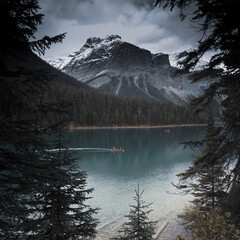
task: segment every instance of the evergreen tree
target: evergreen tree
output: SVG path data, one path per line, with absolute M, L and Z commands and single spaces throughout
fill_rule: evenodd
M 46 113 L 48 106 L 39 102 L 47 87 L 45 75 L 38 72 L 32 72 L 25 69 L 18 69 L 9 59 L 14 58 L 22 51 L 20 58 L 31 48 L 29 39 L 33 37 L 37 29 L 37 25 L 41 23 L 42 15 L 36 12 L 39 7 L 37 1 L 11 1 L 3 0 L 0 4 L 1 17 L 5 20 L 1 21 L 2 27 L 2 35 L 0 47 L 0 66 L 1 70 L 0 79 L 0 128 L 1 132 L 0 137 L 0 239 L 25 239 L 25 235 L 29 214 L 29 206 L 31 206 L 31 198 L 30 191 L 34 189 L 35 185 L 40 179 L 39 177 L 43 171 L 39 166 L 40 158 L 40 150 L 46 147 L 40 136 L 45 130 L 39 130 L 39 125 L 36 120 L 37 114 L 42 114 Z M 49 40 L 49 44 L 63 40 L 64 35 L 60 35 L 58 39 Z M 47 47 L 46 43 L 39 43 L 43 49 Z
M 40 8 L 37 0 L 18 0 L 16 1 L 2 0 L 0 4 L 1 14 L 2 19 L 1 23 L 2 35 L 0 47 L 0 53 L 5 54 L 18 54 L 23 51 L 29 51 L 30 49 L 40 54 L 44 54 L 46 49 L 50 48 L 50 46 L 54 43 L 62 42 L 66 34 L 60 34 L 53 37 L 44 36 L 41 40 L 35 40 L 35 35 L 37 28 L 42 22 L 44 15 L 37 12 Z M 34 39 L 34 41 L 31 40 Z
M 136 197 L 135 195 L 134 199 L 136 203 L 135 205 L 130 205 L 131 208 L 129 214 L 125 216 L 128 220 L 129 221 L 125 222 L 119 231 L 120 236 L 115 238 L 111 238 L 114 240 L 116 239 L 136 240 L 152 240 L 152 236 L 154 235 L 155 222 L 149 220 L 148 215 L 153 210 L 149 210 L 149 206 L 152 204 L 145 204 L 145 201 L 142 200 L 142 195 L 144 191 L 144 189 L 141 193 L 139 190 L 139 184 L 138 187 L 135 191 Z
M 191 233 L 188 238 L 184 238 L 178 235 L 178 240 L 207 240 L 205 239 L 212 240 L 240 240 L 240 233 L 238 229 L 234 225 L 230 218 L 230 214 L 229 212 L 225 214 L 218 208 L 212 208 L 208 213 L 203 213 L 194 209 L 190 209 L 186 210 L 184 215 L 182 216 L 188 224 L 187 228 Z
M 201 148 L 201 153 L 193 162 L 192 166 L 188 170 L 183 173 L 179 174 L 181 184 L 191 192 L 195 198 L 192 202 L 197 206 L 200 210 L 205 212 L 216 206 L 219 200 L 225 196 L 225 192 L 228 186 L 228 178 L 227 173 L 223 170 L 224 160 L 219 155 L 217 149 L 221 145 L 222 139 L 218 136 L 219 129 L 214 126 L 214 121 L 211 115 L 209 115 L 204 140 L 200 141 L 193 141 L 185 142 L 185 147 L 188 146 L 195 148 Z M 188 182 L 189 178 L 192 181 Z
M 41 71 L 29 71 L 24 66 L 25 56 L 33 50 L 43 54 L 45 50 L 53 43 L 62 41 L 64 33 L 52 38 L 46 37 L 40 40 L 31 42 L 30 39 L 34 38 L 37 27 L 41 23 L 43 15 L 37 13 L 39 6 L 37 0 L 27 0 L 13 1 L 3 0 L 0 4 L 0 12 L 5 21 L 1 21 L 3 37 L 1 38 L 0 53 L 1 72 L 0 77 L 0 175 L 0 238 L 4 240 L 31 239 L 76 239 L 87 236 L 94 236 L 95 232 L 96 220 L 91 216 L 97 210 L 86 206 L 85 201 L 92 189 L 85 189 L 86 181 L 86 173 L 75 171 L 72 166 L 72 161 L 67 154 L 60 151 L 56 153 L 48 151 L 51 146 L 45 135 L 54 133 L 60 118 L 66 111 L 63 106 L 47 101 L 45 97 L 49 88 L 49 77 Z M 62 142 L 58 141 L 58 146 L 62 146 Z M 20 70 L 17 65 L 22 62 Z
M 36 186 L 42 184 L 42 176 L 44 172 L 43 166 L 46 164 L 44 160 L 49 154 L 43 149 L 47 148 L 47 144 L 41 136 L 46 129 L 39 129 L 40 125 L 36 121 L 36 114 L 45 111 L 47 107 L 38 103 L 38 99 L 41 95 L 40 93 L 45 90 L 41 75 L 34 73 L 34 78 L 30 73 L 16 72 L 16 73 L 5 71 L 0 77 L 1 86 L 0 91 L 1 105 L 0 110 L 1 114 L 0 125 L 1 132 L 0 139 L 0 210 L 1 214 L 0 221 L 0 239 L 25 239 L 25 233 L 28 226 L 29 208 L 32 203 L 32 193 Z
M 240 92 L 239 90 L 240 82 L 240 23 L 238 20 L 240 12 L 239 0 L 224 1 L 226 0 L 213 0 L 209 1 L 195 0 L 156 0 L 156 5 L 160 5 L 165 9 L 172 11 L 176 9 L 180 11 L 180 18 L 183 20 L 187 18 L 197 27 L 202 34 L 201 38 L 193 49 L 186 53 L 185 57 L 179 62 L 182 68 L 182 72 L 188 72 L 194 70 L 203 57 L 207 53 L 211 53 L 210 61 L 205 64 L 200 70 L 192 74 L 193 81 L 197 81 L 206 76 L 212 75 L 217 76 L 218 80 L 212 82 L 210 86 L 205 90 L 203 94 L 192 102 L 196 112 L 203 110 L 213 101 L 218 100 L 221 107 L 221 120 L 224 124 L 218 133 L 222 138 L 221 145 L 216 145 L 215 149 L 217 157 L 215 161 L 224 160 L 223 168 L 230 167 L 230 188 L 227 195 L 228 205 L 232 204 L 231 196 L 236 196 L 230 193 L 232 188 L 240 194 L 240 138 Z M 235 207 L 239 205 L 240 198 L 234 199 Z M 240 219 L 239 211 L 237 212 L 234 210 L 231 215 L 238 214 L 238 219 Z
M 46 170 L 42 178 L 48 178 L 48 182 L 43 182 L 41 186 L 35 190 L 37 197 L 35 197 L 38 201 L 33 202 L 35 204 L 32 208 L 32 215 L 35 214 L 34 219 L 30 223 L 32 222 L 31 232 L 28 234 L 27 239 L 55 240 L 81 239 L 83 238 L 94 237 L 96 233 L 97 220 L 93 218 L 93 214 L 95 214 L 97 210 L 92 208 L 85 203 L 87 199 L 89 199 L 88 195 L 94 190 L 92 189 L 86 189 L 86 174 L 87 173 L 75 170 L 74 164 L 74 160 L 65 148 L 63 136 L 59 128 L 58 136 L 58 140 L 53 152 L 52 153 L 50 158 L 46 159 L 51 169 Z

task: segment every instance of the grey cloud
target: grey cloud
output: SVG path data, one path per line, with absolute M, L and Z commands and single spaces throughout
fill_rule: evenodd
M 156 27 L 156 31 L 151 34 L 151 36 L 143 36 L 137 39 L 137 43 L 140 44 L 157 43 L 166 38 L 172 37 L 177 38 L 180 40 L 182 40 L 183 44 L 188 45 L 193 45 L 201 36 L 200 34 L 188 20 L 184 21 L 180 21 L 178 12 L 172 12 L 172 13 L 160 11 L 161 10 L 157 9 L 148 14 L 144 20 L 143 18 L 143 23 L 147 24 L 151 24 L 155 26 Z
M 150 34 L 140 37 L 136 40 L 137 44 L 150 44 L 148 43 L 154 44 L 159 42 L 160 40 L 161 38 L 162 40 L 163 35 L 162 31 L 155 31 L 157 32 L 152 32 L 154 33 Z
M 146 8 L 148 10 L 153 9 L 154 3 L 154 1 L 152 0 L 123 0 L 126 2 L 130 2 L 135 6 L 139 8 Z
M 103 22 L 107 22 L 111 21 L 117 17 L 124 12 L 131 12 L 135 9 L 137 13 L 137 9 L 149 9 L 147 10 L 153 9 L 153 0 L 67 0 L 69 1 L 63 0 L 40 0 L 40 5 L 44 10 L 44 15 L 50 14 L 55 16 L 56 18 L 64 20 L 74 20 L 81 24 L 91 24 L 98 23 L 99 21 Z
M 45 34 L 54 35 L 64 32 L 68 32 L 67 37 L 62 46 L 58 47 L 58 51 L 57 55 L 63 51 L 69 50 L 74 51 L 80 48 L 81 44 L 85 42 L 87 37 L 94 36 L 104 37 L 105 35 L 118 34 L 122 36 L 124 40 L 145 48 L 158 51 L 181 48 L 185 46 L 193 45 L 199 37 L 198 33 L 189 28 L 189 21 L 180 22 L 179 17 L 177 12 L 167 13 L 158 8 L 153 8 L 153 4 L 155 0 L 66 0 L 39 0 L 39 3 L 42 8 L 42 12 L 45 16 L 43 24 L 38 30 L 37 37 Z
M 40 3 L 44 10 L 46 16 L 50 15 L 59 20 L 70 20 L 75 21 L 75 24 L 86 25 L 92 25 L 101 23 L 104 24 L 113 22 L 120 18 L 121 18 L 122 24 L 133 24 L 134 19 L 138 18 L 138 24 L 154 25 L 160 29 L 164 29 L 165 36 L 163 34 L 162 37 L 171 35 L 176 35 L 180 38 L 190 42 L 196 41 L 199 37 L 198 33 L 189 28 L 189 22 L 187 21 L 180 22 L 178 12 L 169 13 L 161 11 L 161 9 L 157 8 L 153 9 L 154 0 L 67 0 L 40 0 Z M 144 44 L 144 40 L 149 41 L 148 36 L 145 40 L 143 36 L 137 41 Z M 145 13 L 140 15 L 140 11 Z

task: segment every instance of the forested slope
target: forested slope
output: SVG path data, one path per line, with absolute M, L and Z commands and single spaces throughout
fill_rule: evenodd
M 202 123 L 204 120 L 195 116 L 190 115 L 188 111 L 185 107 L 177 107 L 172 104 L 163 104 L 159 102 L 150 102 L 133 98 L 127 98 L 117 97 L 99 92 L 96 90 L 65 74 L 54 68 L 32 52 L 27 52 L 20 58 L 14 58 L 14 56 L 5 56 L 5 63 L 15 70 L 15 69 L 24 67 L 30 71 L 38 71 L 48 76 L 49 81 L 49 88 L 40 100 L 41 103 L 58 104 L 66 110 L 66 125 L 71 124 L 78 126 L 111 126 L 116 125 L 120 126 L 153 125 L 177 124 L 196 123 Z M 44 116 L 38 116 L 43 125 L 49 124 L 45 121 L 55 122 L 56 115 L 52 114 L 47 120 Z
M 56 82 L 52 84 L 52 90 L 46 97 L 45 101 L 51 101 L 61 103 L 65 106 L 68 113 L 68 122 L 78 126 L 112 126 L 116 125 L 121 126 L 131 125 L 129 126 L 144 125 L 157 125 L 174 124 L 197 123 L 202 123 L 204 122 L 203 118 L 198 117 L 191 115 L 187 109 L 183 107 L 176 107 L 172 105 L 168 105 L 159 103 L 154 103 L 133 98 L 121 98 L 85 89 L 78 88 Z

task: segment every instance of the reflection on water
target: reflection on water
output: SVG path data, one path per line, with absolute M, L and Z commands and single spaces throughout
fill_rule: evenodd
M 193 159 L 194 155 L 193 151 L 187 150 L 183 151 L 179 142 L 194 139 L 199 139 L 203 134 L 203 127 L 183 127 L 181 128 L 172 128 L 169 132 L 165 132 L 164 129 L 127 129 L 95 130 L 87 130 L 75 131 L 66 133 L 66 137 L 69 142 L 69 148 L 88 148 L 99 149 L 97 152 L 93 151 L 76 151 L 73 156 L 78 159 L 78 163 L 79 169 L 87 171 L 88 175 L 88 186 L 94 188 L 93 197 L 89 202 L 92 207 L 101 207 L 98 217 L 101 222 L 98 227 L 99 235 L 104 239 L 108 239 L 110 235 L 115 233 L 120 225 L 124 220 L 124 216 L 129 212 L 129 204 L 133 203 L 134 190 L 139 183 L 141 189 L 146 189 L 143 198 L 147 203 L 153 202 L 152 209 L 154 210 L 150 216 L 155 220 L 162 221 L 163 219 L 168 220 L 175 218 L 177 213 L 185 206 L 190 197 L 177 194 L 171 182 L 177 182 L 176 174 L 185 170 Z M 125 152 L 121 152 L 101 151 L 101 149 L 110 149 L 115 146 L 124 148 Z

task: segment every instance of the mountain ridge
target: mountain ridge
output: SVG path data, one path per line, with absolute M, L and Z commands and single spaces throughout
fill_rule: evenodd
M 176 68 L 171 66 L 168 54 L 161 53 L 153 54 L 149 50 L 143 49 L 130 43 L 122 41 L 120 35 L 110 35 L 103 39 L 95 37 L 89 38 L 80 50 L 73 53 L 64 58 L 55 58 L 47 60 L 52 66 L 88 85 L 103 92 L 122 97 L 135 97 L 151 101 L 157 101 L 170 104 L 179 105 L 186 105 L 192 97 L 197 97 L 207 85 L 207 81 L 201 81 L 197 83 L 190 84 L 189 77 L 187 74 L 175 77 L 173 77 Z

